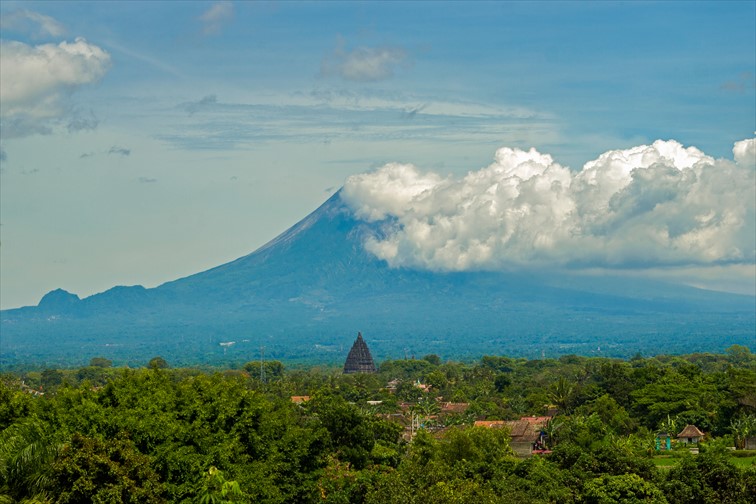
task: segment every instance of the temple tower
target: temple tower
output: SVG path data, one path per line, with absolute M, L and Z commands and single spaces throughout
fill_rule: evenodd
M 347 357 L 343 370 L 344 374 L 361 373 L 374 373 L 377 371 L 367 344 L 363 340 L 361 333 L 358 332 L 358 335 Z

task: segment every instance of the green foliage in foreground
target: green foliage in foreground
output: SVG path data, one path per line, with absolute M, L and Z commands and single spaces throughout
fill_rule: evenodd
M 756 357 L 740 346 L 724 355 L 701 354 L 622 360 L 568 356 L 555 360 L 529 360 L 488 355 L 473 365 L 442 361 L 438 357 L 382 363 L 378 375 L 342 375 L 335 371 L 313 369 L 289 371 L 280 362 L 251 362 L 239 369 L 211 373 L 172 367 L 158 357 L 141 369 L 114 368 L 96 359 L 86 368 L 3 376 L 0 386 L 0 502 L 51 503 L 237 503 L 477 503 L 756 503 L 756 467 L 749 456 L 736 459 L 727 445 L 742 445 L 752 432 L 756 413 Z M 559 413 L 546 428 L 551 454 L 523 459 L 514 456 L 508 431 L 471 426 L 474 419 L 510 419 L 543 414 L 548 406 L 558 406 Z M 679 429 L 694 422 L 709 436 L 696 456 L 680 446 L 671 452 L 672 465 L 660 468 L 654 447 L 655 433 L 662 429 Z M 444 415 L 436 398 L 469 404 L 467 411 Z M 408 413 L 423 421 L 412 442 L 404 435 Z M 433 385 L 429 394 L 414 386 L 417 381 Z M 310 400 L 297 405 L 289 397 L 310 395 Z M 403 416 L 399 401 L 412 403 Z M 395 388 L 390 394 L 385 386 L 394 379 Z

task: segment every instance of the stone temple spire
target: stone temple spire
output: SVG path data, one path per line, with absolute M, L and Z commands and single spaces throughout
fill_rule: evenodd
M 343 370 L 344 374 L 361 373 L 374 373 L 377 371 L 367 344 L 363 340 L 361 333 L 359 333 L 347 357 Z

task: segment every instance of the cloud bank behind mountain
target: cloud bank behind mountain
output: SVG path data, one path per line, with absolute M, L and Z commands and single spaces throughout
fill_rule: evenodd
M 686 147 L 673 140 L 661 140 L 628 149 L 607 151 L 577 172 L 555 162 L 551 156 L 534 150 L 499 148 L 491 165 L 458 178 L 442 175 L 408 164 L 390 163 L 373 172 L 348 177 L 341 196 L 360 218 L 383 225 L 363 243 L 367 250 L 394 267 L 409 267 L 439 271 L 502 270 L 521 267 L 624 268 L 695 268 L 726 265 L 753 266 L 756 262 L 756 138 L 735 143 L 732 160 L 712 158 L 695 147 Z

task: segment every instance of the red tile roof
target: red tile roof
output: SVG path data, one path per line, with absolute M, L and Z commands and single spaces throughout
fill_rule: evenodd
M 469 407 L 469 403 L 457 403 L 447 402 L 441 404 L 440 411 L 443 413 L 462 413 L 466 411 Z
M 525 441 L 532 442 L 538 440 L 541 430 L 552 418 L 544 415 L 544 417 L 523 417 L 519 420 L 513 421 L 503 421 L 499 420 L 487 421 L 476 421 L 474 425 L 477 426 L 491 428 L 497 428 L 506 427 L 510 429 L 512 441 Z
M 499 428 L 504 426 L 505 425 L 505 421 L 499 420 L 494 420 L 492 421 L 476 421 L 474 422 L 474 426 L 478 427 L 495 428 Z

